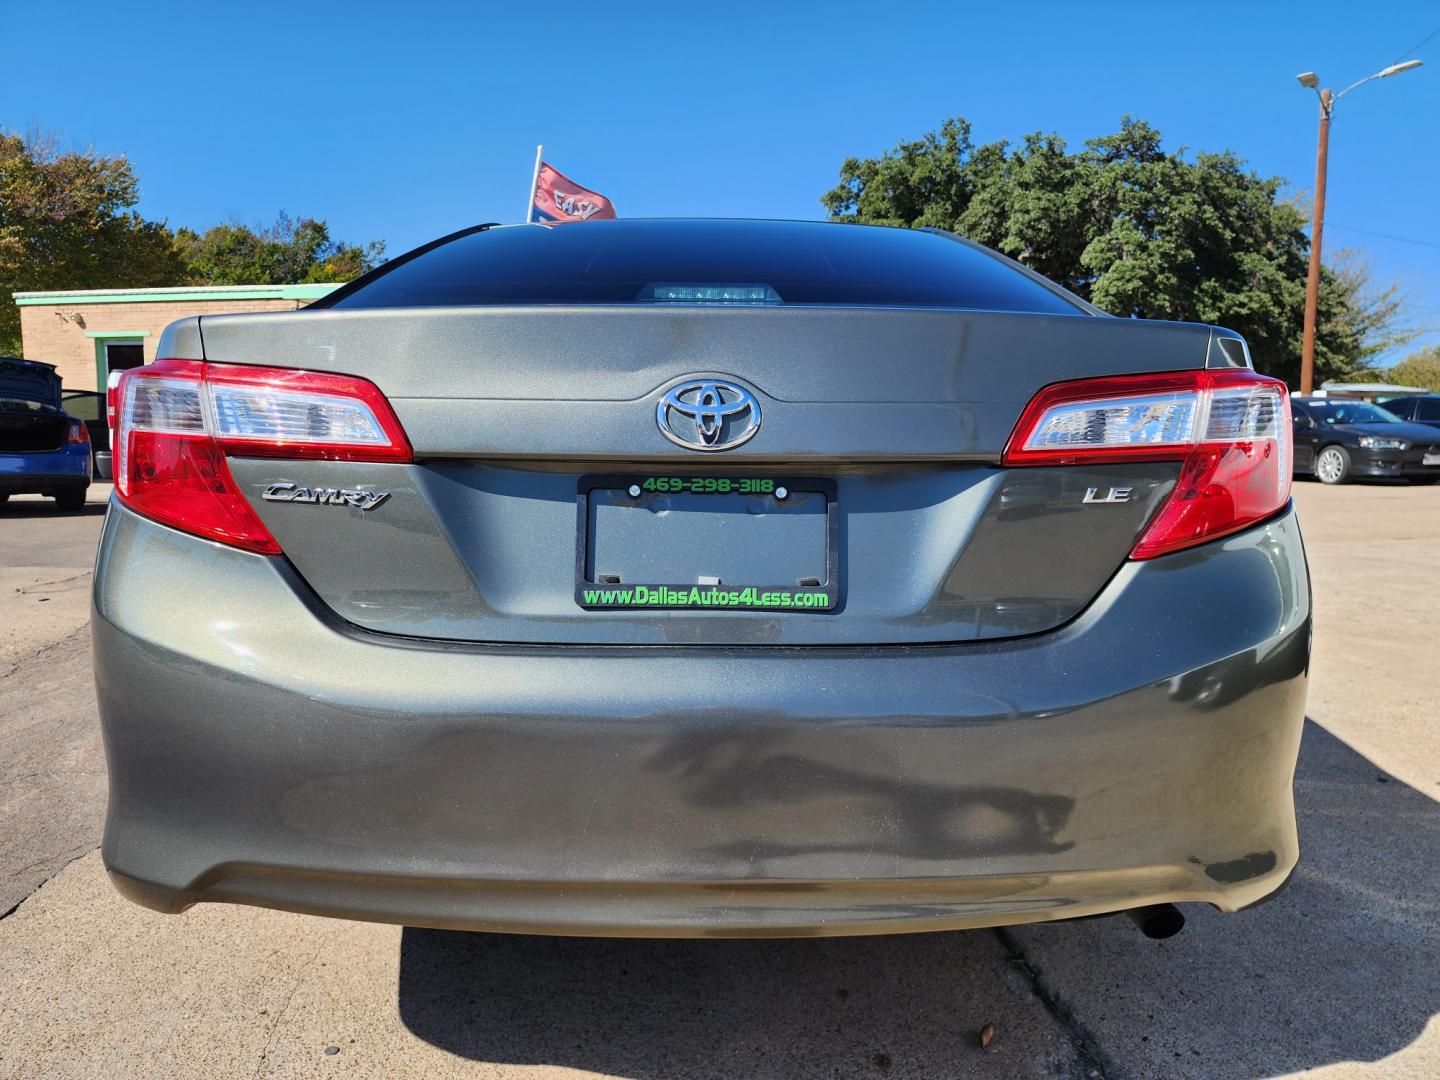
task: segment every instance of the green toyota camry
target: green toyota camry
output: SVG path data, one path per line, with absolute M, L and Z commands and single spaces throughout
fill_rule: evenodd
M 1219 327 L 1113 318 L 997 253 L 945 232 L 806 222 L 635 219 L 471 228 L 415 249 L 300 311 L 187 318 L 165 330 L 157 362 L 126 373 L 118 390 L 115 479 L 94 582 L 94 661 L 111 783 L 103 857 L 120 892 L 165 913 L 210 900 L 431 927 L 574 935 L 775 936 L 942 930 L 1129 912 L 1152 937 L 1179 929 L 1181 902 L 1239 911 L 1281 888 L 1299 856 L 1291 789 L 1303 714 L 1312 615 L 1305 555 L 1290 498 L 1292 439 L 1285 385 L 1256 373 L 1243 339 Z

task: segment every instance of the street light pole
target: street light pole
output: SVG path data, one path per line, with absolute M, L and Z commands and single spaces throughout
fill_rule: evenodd
M 1320 91 L 1320 113 L 1311 242 L 1305 303 L 1300 382 L 1300 394 L 1307 395 L 1312 394 L 1315 343 L 1327 175 L 1329 133 L 1334 100 L 1328 88 Z
M 1320 303 L 1320 241 L 1325 233 L 1325 175 L 1331 155 L 1331 113 L 1335 107 L 1335 100 L 1327 88 L 1320 92 L 1320 140 L 1315 149 L 1315 214 L 1310 221 L 1310 274 L 1305 283 L 1305 339 L 1300 346 L 1300 393 L 1308 393 L 1315 388 L 1315 319 Z
M 1320 278 L 1328 161 L 1329 131 L 1335 103 L 1347 93 L 1372 80 L 1389 77 L 1421 66 L 1423 62 L 1417 59 L 1393 64 L 1347 87 L 1338 94 L 1333 94 L 1328 88 L 1318 89 L 1318 76 L 1313 72 L 1304 72 L 1296 77 L 1302 86 L 1316 91 L 1321 106 L 1317 150 L 1315 190 L 1304 317 L 1300 383 L 1300 394 L 1305 395 L 1312 393 L 1318 300 Z

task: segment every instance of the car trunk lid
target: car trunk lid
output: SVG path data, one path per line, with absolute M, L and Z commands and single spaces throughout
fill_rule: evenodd
M 52 452 L 64 445 L 67 428 L 67 419 L 60 410 L 60 381 L 51 365 L 14 358 L 0 357 L 0 453 Z
M 1204 368 L 1210 348 L 1210 328 L 1083 316 L 866 308 L 675 309 L 552 307 L 343 310 L 204 318 L 192 340 L 210 362 L 305 368 L 362 376 L 388 397 L 416 452 L 414 464 L 231 458 L 231 470 L 248 500 L 311 589 L 340 617 L 371 630 L 459 641 L 532 643 L 825 645 L 972 641 L 1048 631 L 1078 614 L 1117 569 L 1176 481 L 1174 461 L 1005 469 L 1000 454 L 1024 406 L 1041 387 L 1061 379 Z M 754 393 L 764 426 L 744 444 L 719 454 L 682 449 L 660 433 L 656 411 L 667 390 L 696 378 L 734 383 Z M 688 590 L 748 588 L 831 593 L 823 607 L 696 609 Z M 635 586 L 686 587 L 683 604 L 635 601 Z M 633 602 L 586 605 L 586 590 L 611 588 Z M 738 490 L 696 494 L 690 482 L 731 481 Z M 683 480 L 685 490 L 657 490 L 661 480 Z M 781 486 L 796 494 L 784 507 L 774 493 Z
M 61 382 L 52 365 L 10 357 L 0 357 L 0 399 L 30 401 L 59 408 L 61 395 Z

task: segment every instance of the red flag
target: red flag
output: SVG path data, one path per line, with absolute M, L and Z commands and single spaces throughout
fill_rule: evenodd
M 532 220 L 563 222 L 616 218 L 617 214 L 610 200 L 604 196 L 577 185 L 547 163 L 542 162 L 538 171 L 533 200 Z

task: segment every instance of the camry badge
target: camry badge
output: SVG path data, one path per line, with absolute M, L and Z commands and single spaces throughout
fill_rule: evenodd
M 724 451 L 740 446 L 756 434 L 761 422 L 759 402 L 751 392 L 733 383 L 710 379 L 697 379 L 680 383 L 665 392 L 657 407 L 657 424 L 662 434 L 676 445 L 699 451 Z
M 319 487 L 304 487 L 288 482 L 273 482 L 267 486 L 262 494 L 262 498 L 267 501 L 278 502 L 351 506 L 363 511 L 374 509 L 389 497 L 389 492 L 376 492 L 365 489 L 335 489 Z

